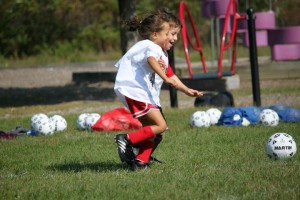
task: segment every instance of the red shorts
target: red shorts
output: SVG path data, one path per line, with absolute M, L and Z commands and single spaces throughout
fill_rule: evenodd
M 138 118 L 148 113 L 151 109 L 155 110 L 159 110 L 158 106 L 153 105 L 153 104 L 142 102 L 135 100 L 132 99 L 125 96 L 125 99 L 127 103 L 128 107 L 134 118 Z

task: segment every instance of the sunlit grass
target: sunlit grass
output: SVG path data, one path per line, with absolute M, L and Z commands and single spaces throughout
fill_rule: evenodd
M 300 139 L 299 134 L 300 123 L 281 123 L 276 127 L 267 127 L 260 125 L 245 127 L 232 127 L 212 126 L 208 128 L 192 128 L 189 124 L 189 117 L 195 110 L 205 110 L 209 108 L 194 108 L 191 103 L 188 108 L 171 109 L 167 107 L 164 111 L 168 122 L 169 129 L 165 135 L 164 139 L 154 155 L 165 161 L 165 165 L 153 164 L 150 170 L 144 171 L 132 172 L 125 166 L 120 163 L 114 142 L 115 132 L 98 132 L 80 131 L 76 129 L 76 120 L 79 114 L 85 112 L 96 112 L 101 114 L 118 106 L 120 102 L 110 101 L 78 101 L 49 105 L 41 105 L 0 108 L 0 130 L 9 131 L 17 125 L 29 128 L 30 117 L 34 114 L 42 112 L 50 115 L 59 114 L 65 117 L 68 123 L 68 129 L 64 132 L 55 134 L 51 136 L 20 136 L 13 140 L 0 140 L 1 157 L 0 162 L 0 199 L 7 199 L 171 199 L 300 199 L 300 193 L 300 159 L 299 152 L 291 159 L 283 161 L 272 161 L 265 154 L 265 143 L 269 137 L 276 132 L 286 132 L 292 135 L 299 144 Z M 271 88 L 272 82 L 262 86 L 262 95 L 299 95 L 299 85 L 280 82 L 278 86 Z M 251 83 L 248 79 L 249 86 L 232 91 L 235 98 L 252 95 Z M 16 66 L 32 65 L 36 62 L 44 62 L 36 60 L 25 64 L 20 61 Z M 119 56 L 103 57 L 95 55 L 95 58 L 110 60 Z M 163 91 L 165 104 L 169 97 L 167 92 Z M 55 59 L 45 59 L 45 64 L 49 62 L 54 63 Z M 70 62 L 70 59 L 56 62 Z M 175 54 L 179 56 L 185 56 L 181 53 Z M 248 49 L 244 49 L 245 57 Z
M 206 199 L 299 199 L 300 189 L 299 185 L 300 179 L 300 158 L 298 153 L 291 159 L 284 161 L 272 161 L 265 154 L 265 142 L 274 132 L 287 132 L 293 136 L 296 141 L 300 140 L 298 132 L 300 127 L 299 123 L 282 123 L 272 128 L 260 125 L 245 127 L 232 127 L 212 126 L 208 128 L 192 128 L 189 124 L 189 117 L 192 113 L 201 108 L 189 108 L 185 109 L 164 109 L 169 128 L 161 144 L 155 153 L 157 157 L 165 161 L 164 165 L 154 164 L 150 170 L 133 172 L 120 163 L 113 138 L 116 132 L 93 132 L 77 130 L 75 121 L 79 113 L 63 114 L 69 123 L 67 131 L 49 136 L 20 136 L 13 140 L 0 140 L 0 147 L 2 154 L 0 164 L 0 186 L 1 198 L 6 199 L 100 199 Z M 1 128 L 7 130 L 17 123 L 22 122 L 24 126 L 29 124 L 30 116 L 2 119 Z
M 37 67 L 56 64 L 57 65 L 65 64 L 76 63 L 95 62 L 100 61 L 115 60 L 121 56 L 121 52 L 119 51 L 111 51 L 103 53 L 98 53 L 90 51 L 80 52 L 76 51 L 78 52 L 68 52 L 64 55 L 56 55 L 45 53 L 36 56 L 32 56 L 20 58 L 12 58 L 10 59 L 4 58 L 0 56 L 0 68 L 12 68 Z
M 5 58 L 2 56 L 0 56 L 0 68 L 33 67 L 45 66 L 51 64 L 62 64 L 77 63 L 92 62 L 112 60 L 117 60 L 122 56 L 121 50 L 110 50 L 106 52 L 99 52 L 99 53 L 92 51 L 70 51 L 59 53 L 50 53 L 53 52 L 49 50 L 43 52 L 39 55 L 20 58 Z M 237 46 L 237 58 L 245 58 L 249 57 L 249 49 L 243 46 Z M 204 45 L 203 50 L 205 59 L 207 62 L 211 62 L 212 55 L 211 51 L 211 47 L 208 45 Z M 184 51 L 181 44 L 176 46 L 175 45 L 174 53 L 177 58 L 185 59 Z M 201 62 L 199 52 L 190 49 L 189 52 L 190 58 L 192 62 Z M 262 47 L 258 49 L 258 56 L 270 56 L 270 52 L 269 47 Z M 229 59 L 227 52 L 226 52 L 223 59 Z M 214 56 L 216 61 L 218 60 L 216 51 Z

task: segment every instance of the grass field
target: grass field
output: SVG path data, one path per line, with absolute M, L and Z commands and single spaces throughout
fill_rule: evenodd
M 165 162 L 165 164 L 154 163 L 149 170 L 133 172 L 120 163 L 113 138 L 117 132 L 99 132 L 77 131 L 75 122 L 79 113 L 61 114 L 68 120 L 68 127 L 67 131 L 49 136 L 20 136 L 13 140 L 0 140 L 1 159 L 0 164 L 0 199 L 290 199 L 300 199 L 300 157 L 298 152 L 292 159 L 275 161 L 269 159 L 265 152 L 265 143 L 270 136 L 277 132 L 286 132 L 292 135 L 296 141 L 300 141 L 299 131 L 300 123 L 281 123 L 276 127 L 267 127 L 260 125 L 245 127 L 232 127 L 212 126 L 208 128 L 191 128 L 189 124 L 189 116 L 200 108 L 172 109 L 167 108 L 165 112 L 170 129 L 166 134 L 163 141 L 154 155 Z M 17 124 L 28 128 L 31 114 L 35 112 L 40 112 L 41 106 L 34 106 L 15 109 L 11 108 L 11 115 L 1 118 L 0 130 L 9 130 Z M 49 113 L 55 106 L 44 106 L 44 111 Z M 0 109 L 0 113 L 10 112 L 6 109 Z M 92 105 L 96 107 L 103 103 L 99 102 Z M 59 104 L 55 108 L 60 109 Z
M 30 90 L 23 89 L 18 96 L 8 95 L 9 89 L 3 90 L 1 102 L 7 101 L 6 106 L 0 107 L 0 130 L 9 131 L 17 125 L 29 128 L 30 117 L 34 114 L 41 112 L 51 115 L 59 114 L 65 117 L 68 123 L 68 129 L 64 132 L 55 134 L 51 136 L 20 136 L 12 140 L 0 140 L 1 157 L 0 162 L 0 199 L 69 199 L 149 199 L 153 200 L 178 199 L 207 199 L 230 200 L 245 199 L 262 200 L 269 199 L 296 200 L 300 199 L 300 158 L 299 153 L 300 133 L 300 123 L 281 123 L 275 127 L 267 127 L 260 125 L 245 127 L 232 127 L 212 126 L 208 128 L 191 128 L 189 124 L 189 117 L 196 110 L 204 110 L 208 108 L 193 108 L 193 99 L 179 93 L 179 109 L 169 109 L 169 91 L 162 91 L 162 102 L 170 130 L 166 133 L 163 141 L 155 153 L 156 157 L 166 162 L 162 165 L 155 162 L 149 170 L 133 172 L 120 163 L 113 138 L 118 132 L 90 132 L 77 130 L 75 122 L 79 114 L 86 112 L 94 112 L 103 113 L 121 104 L 109 98 L 102 100 L 95 93 L 105 95 L 112 88 L 106 90 L 105 94 L 89 87 L 67 86 L 65 87 L 50 87 L 45 91 L 39 88 Z M 288 76 L 282 71 L 261 67 L 262 77 L 261 86 L 262 102 L 263 106 L 281 103 L 300 108 L 299 99 L 300 95 L 298 70 L 288 70 Z M 265 153 L 265 144 L 269 137 L 277 132 L 286 132 L 293 136 L 298 144 L 298 151 L 294 157 L 288 160 L 270 160 Z M 252 105 L 251 83 L 249 79 L 249 72 L 240 70 L 241 88 L 233 91 L 236 107 Z M 72 92 L 79 96 L 83 94 L 95 95 L 92 100 L 77 100 Z M 34 103 L 35 98 L 41 99 L 47 103 Z M 17 106 L 9 106 L 9 104 L 20 102 Z M 58 97 L 61 101 L 52 102 Z

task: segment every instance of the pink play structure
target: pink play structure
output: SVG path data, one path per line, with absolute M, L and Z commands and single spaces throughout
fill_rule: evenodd
M 256 12 L 256 33 L 257 47 L 270 46 L 271 50 L 271 59 L 275 61 L 288 60 L 300 60 L 300 26 L 286 27 L 276 27 L 275 18 L 275 14 L 272 10 L 264 12 Z M 243 39 L 245 47 L 249 47 L 248 32 L 244 31 L 244 35 Z M 243 20 L 238 27 L 238 31 L 243 32 L 243 30 L 247 30 L 247 25 Z
M 211 23 L 214 23 L 213 19 L 218 21 L 219 29 L 216 33 L 220 39 L 218 46 L 218 77 L 225 75 L 234 74 L 234 62 L 231 66 L 231 72 L 228 74 L 222 72 L 222 60 L 224 51 L 233 49 L 231 61 L 235 62 L 235 42 L 236 34 L 243 34 L 243 43 L 245 47 L 249 47 L 249 37 L 247 29 L 247 20 L 245 20 L 246 13 L 238 13 L 237 8 L 238 0 L 202 0 L 200 1 L 202 16 L 211 19 Z M 300 26 L 288 27 L 276 27 L 275 18 L 275 13 L 271 10 L 268 11 L 255 13 L 256 43 L 257 47 L 269 46 L 271 49 L 271 59 L 275 61 L 288 60 L 300 60 Z M 192 44 L 184 24 L 182 35 L 183 34 L 184 45 L 188 66 L 190 65 L 189 57 L 186 43 L 189 43 L 194 50 L 199 51 L 202 63 L 203 63 L 203 70 L 205 74 L 207 71 L 205 61 L 202 50 L 200 39 L 195 29 L 193 19 L 188 9 L 188 5 L 182 1 L 179 6 L 179 14 L 184 22 L 186 13 L 191 23 L 197 44 Z M 189 67 L 190 77 L 194 76 L 191 67 Z M 229 41 L 225 45 L 225 39 L 229 37 Z M 210 45 L 213 46 L 214 42 Z
M 277 61 L 278 60 L 299 60 L 300 58 L 300 26 L 294 26 L 292 27 L 278 28 L 271 30 L 268 31 L 268 42 L 272 49 L 272 59 Z
M 259 47 L 266 46 L 270 46 L 271 50 L 271 59 L 276 61 L 285 60 L 300 60 L 300 26 L 286 27 L 276 27 L 275 20 L 275 13 L 272 11 L 268 11 L 266 12 L 262 12 L 256 13 L 256 32 L 257 46 Z M 247 48 L 249 45 L 247 31 L 245 31 L 243 41 L 244 39 L 244 44 Z M 242 30 L 246 30 L 247 24 L 240 24 L 239 29 Z

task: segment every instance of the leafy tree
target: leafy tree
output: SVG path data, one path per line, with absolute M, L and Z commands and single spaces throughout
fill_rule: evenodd
M 130 16 L 119 15 L 123 12 L 119 8 L 119 2 L 128 2 L 136 4 L 134 14 L 142 17 L 145 13 L 162 7 L 167 8 L 174 13 L 177 13 L 180 0 L 169 1 L 163 0 L 159 0 L 155 1 L 151 0 L 55 0 L 1 0 L 0 7 L 0 55 L 10 58 L 21 58 L 25 56 L 36 55 L 44 51 L 51 52 L 56 55 L 61 44 L 69 44 L 68 52 L 69 50 L 79 51 L 92 50 L 96 52 L 103 52 L 120 48 L 122 30 L 121 21 Z M 267 0 L 252 0 L 245 1 L 239 0 L 239 12 L 244 12 L 247 6 L 251 6 L 257 11 L 265 11 L 270 8 L 269 3 L 272 2 L 272 8 L 276 13 L 277 21 L 277 25 L 281 26 L 300 25 L 300 17 L 297 12 L 300 5 L 300 0 L 287 0 L 283 1 Z M 201 20 L 200 0 L 186 0 L 186 1 L 195 20 L 200 33 L 204 39 L 209 39 L 209 20 Z

